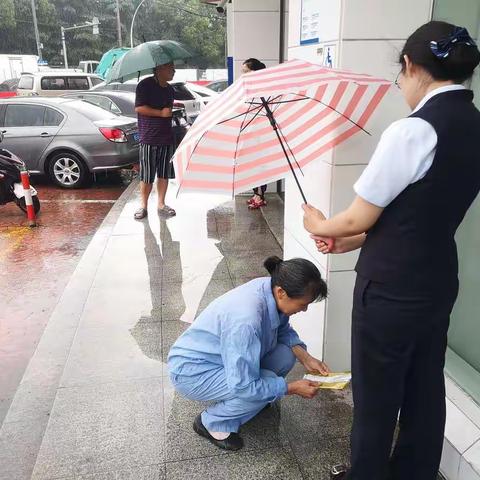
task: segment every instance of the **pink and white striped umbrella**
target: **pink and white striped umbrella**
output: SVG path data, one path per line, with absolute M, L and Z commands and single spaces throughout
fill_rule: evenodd
M 270 68 L 245 74 L 209 104 L 189 130 L 173 157 L 180 191 L 191 190 L 235 195 L 256 186 L 284 178 L 292 168 L 292 172 L 319 158 L 333 148 L 359 132 L 365 133 L 366 124 L 391 86 L 391 82 L 366 75 L 331 69 L 300 60 L 293 60 Z

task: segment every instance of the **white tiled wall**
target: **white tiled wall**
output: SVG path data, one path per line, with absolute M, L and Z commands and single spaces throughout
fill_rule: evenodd
M 247 11 L 235 12 L 234 22 L 236 35 L 234 57 L 237 61 L 251 57 L 255 57 L 264 60 L 276 60 L 278 64 L 279 50 L 279 12 L 277 11 Z M 265 32 L 268 32 L 268 36 L 265 36 Z
M 459 480 L 480 480 L 480 439 L 467 451 L 461 461 L 460 468 Z
M 444 445 L 440 470 L 447 480 L 480 480 L 480 426 L 474 424 L 448 397 L 446 401 L 447 412 L 447 416 Z M 451 381 L 447 378 L 447 385 Z
M 341 68 L 354 71 L 358 73 L 365 73 L 386 78 L 393 81 L 397 75 L 400 68 L 398 62 L 400 53 L 403 47 L 404 40 L 387 40 L 379 39 L 377 40 L 343 40 L 341 49 L 341 58 L 339 66 Z
M 374 38 L 397 39 L 404 39 L 417 28 L 430 18 L 432 0 L 345 0 L 342 34 L 344 39 L 370 39 Z
M 302 227 L 300 207 L 301 200 L 293 180 L 286 180 L 285 225 L 285 257 L 301 255 L 314 261 L 327 277 L 330 294 L 324 309 L 317 306 L 294 321 L 313 354 L 322 355 L 334 370 L 349 369 L 352 294 L 355 277 L 353 270 L 356 260 L 356 254 L 337 256 L 321 256 L 315 249 Z M 407 36 L 420 25 L 430 20 L 433 0 L 342 0 L 338 23 L 330 19 L 330 27 L 340 25 L 339 46 L 337 53 L 337 67 L 380 76 L 393 80 L 399 71 L 398 60 L 399 53 Z M 303 183 L 308 200 L 328 214 L 338 212 L 347 206 L 353 197 L 352 187 L 373 152 L 381 132 L 392 122 L 409 114 L 408 109 L 398 91 L 392 89 L 368 125 L 371 137 L 357 135 L 338 147 L 332 155 L 323 159 L 309 169 L 307 177 Z M 447 422 L 441 471 L 448 480 L 480 480 L 480 407 L 449 379 L 447 379 Z M 314 62 L 320 59 L 318 51 L 321 44 L 300 46 L 300 10 L 301 0 L 290 0 L 288 58 L 300 58 Z M 322 0 L 326 8 L 336 0 Z M 461 0 L 461 4 L 473 2 L 478 0 Z M 319 339 L 320 334 L 324 336 L 323 347 Z M 324 317 L 323 328 L 317 323 Z
M 280 0 L 264 0 L 260 2 L 253 0 L 235 0 L 227 7 L 227 37 L 228 55 L 234 58 L 234 78 L 238 78 L 241 74 L 241 66 L 244 60 L 251 57 L 257 58 L 265 63 L 267 67 L 278 64 L 279 58 L 280 24 L 279 18 L 280 12 Z
M 325 331 L 324 352 L 324 357 L 330 367 L 334 371 L 346 371 L 350 369 L 351 315 L 353 295 L 352 294 L 356 276 L 354 271 L 338 272 L 334 272 L 330 270 L 328 277 L 329 295 L 327 302 Z

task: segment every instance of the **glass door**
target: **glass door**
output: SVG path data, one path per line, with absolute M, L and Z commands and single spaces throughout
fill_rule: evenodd
M 457 233 L 456 239 L 458 244 L 460 290 L 458 299 L 452 315 L 449 333 L 449 347 L 447 353 L 446 371 L 457 383 L 480 404 L 480 250 L 480 198 L 477 199 L 464 220 Z M 457 25 L 466 27 L 472 36 L 476 37 L 477 43 L 480 36 L 480 0 L 435 0 L 433 20 L 443 20 Z M 476 106 L 480 107 L 480 73 L 478 68 L 470 86 L 474 90 Z

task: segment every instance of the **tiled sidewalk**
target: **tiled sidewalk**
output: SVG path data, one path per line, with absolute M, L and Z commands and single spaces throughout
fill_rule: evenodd
M 223 202 L 212 197 L 181 196 L 176 203 L 178 217 L 165 221 L 157 219 L 153 198 L 148 221 L 136 222 L 132 217 L 138 201 L 134 193 L 115 218 L 101 228 L 66 290 L 32 360 L 0 432 L 0 479 L 70 480 L 217 479 L 327 479 L 329 465 L 347 459 L 351 409 L 348 392 L 321 392 L 314 400 L 286 397 L 246 425 L 242 431 L 246 447 L 238 453 L 224 453 L 193 433 L 192 422 L 202 405 L 181 398 L 170 386 L 165 362 L 170 346 L 200 311 L 217 296 L 252 278 L 265 275 L 261 262 L 269 255 L 282 255 L 282 249 L 270 229 L 281 231 L 281 215 L 271 215 L 269 229 L 260 211 L 247 211 L 244 196 L 233 202 Z M 290 376 L 298 379 L 303 373 L 297 366 Z M 273 197 L 269 209 L 279 205 Z

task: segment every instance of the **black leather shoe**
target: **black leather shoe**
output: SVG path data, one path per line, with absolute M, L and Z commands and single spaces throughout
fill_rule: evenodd
M 222 440 L 218 440 L 213 437 L 204 426 L 201 420 L 201 413 L 195 419 L 193 424 L 193 428 L 196 433 L 201 436 L 205 438 L 218 447 L 225 450 L 230 450 L 234 451 L 239 450 L 243 447 L 243 441 L 241 437 L 236 433 L 231 433 L 226 439 Z
M 331 480 L 343 480 L 347 478 L 348 470 L 348 468 L 344 465 L 336 465 L 335 467 L 334 465 L 330 471 L 330 476 Z

